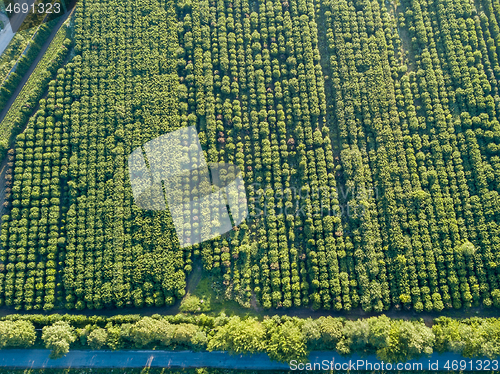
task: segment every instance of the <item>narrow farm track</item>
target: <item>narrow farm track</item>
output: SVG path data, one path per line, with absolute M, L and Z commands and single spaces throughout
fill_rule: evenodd
M 385 315 L 391 318 L 408 320 L 423 319 L 427 326 L 432 326 L 434 319 L 442 316 L 456 318 L 468 318 L 472 317 L 493 318 L 500 318 L 500 310 L 496 308 L 475 308 L 456 310 L 447 310 L 440 312 L 426 312 L 418 313 L 412 310 L 397 310 L 393 309 L 380 313 L 369 312 L 364 312 L 361 308 L 357 308 L 350 311 L 340 311 L 314 310 L 310 308 L 296 308 L 284 309 L 284 308 L 264 310 L 259 306 L 258 308 L 248 309 L 243 307 L 237 308 L 232 307 L 230 311 L 226 311 L 227 315 L 237 314 L 242 316 L 257 313 L 260 317 L 277 315 L 304 318 L 318 318 L 322 316 L 342 317 L 350 320 L 354 320 L 368 318 L 374 316 Z M 175 315 L 179 313 L 180 300 L 172 306 L 133 308 L 135 307 L 121 308 L 116 308 L 73 310 L 59 309 L 38 312 L 21 310 L 17 311 L 12 307 L 0 307 L 0 317 L 3 317 L 14 314 L 27 315 L 40 314 L 45 315 L 56 314 L 60 314 L 92 316 L 104 316 L 109 317 L 117 315 L 132 315 L 151 316 L 155 314 L 166 315 Z
M 3 204 L 5 200 L 5 191 L 6 187 L 5 183 L 6 179 L 6 172 L 8 168 L 7 165 L 8 161 L 8 157 L 6 157 L 2 162 L 0 165 L 0 219 L 5 213 L 5 208 Z
M 332 70 L 329 59 L 330 54 L 328 44 L 327 35 L 328 25 L 325 13 L 327 9 L 322 1 L 320 4 L 320 11 L 316 13 L 316 18 L 318 26 L 318 46 L 320 53 L 320 60 L 321 68 L 325 77 L 325 92 L 327 109 L 325 117 L 326 125 L 330 130 L 332 137 L 333 152 L 335 157 L 335 166 L 341 165 L 341 160 L 342 140 L 339 129 L 338 124 L 335 119 L 335 91 L 332 82 Z M 349 200 L 351 198 L 349 189 L 346 184 L 346 181 L 341 171 L 335 171 L 335 176 L 337 185 L 338 197 L 340 202 L 340 206 L 344 208 L 340 212 L 346 212 Z M 345 229 L 348 224 L 348 218 L 345 214 L 341 214 L 342 223 Z M 343 233 L 347 235 L 351 232 L 344 229 Z

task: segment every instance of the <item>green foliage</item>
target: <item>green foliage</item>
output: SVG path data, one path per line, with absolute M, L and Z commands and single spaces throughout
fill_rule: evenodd
M 201 331 L 197 325 L 183 323 L 181 324 L 174 325 L 174 331 L 172 339 L 172 344 L 179 345 L 185 347 L 198 349 L 205 348 L 207 344 L 207 337 L 204 331 Z
M 8 347 L 12 348 L 15 347 L 24 348 L 28 348 L 33 345 L 36 339 L 36 334 L 34 326 L 31 322 L 19 320 L 20 321 L 0 321 L 0 348 Z
M 201 299 L 195 295 L 191 295 L 187 294 L 185 298 L 182 301 L 179 310 L 182 312 L 198 313 L 210 311 L 211 307 L 210 306 L 210 299 Z
M 391 327 L 389 335 L 390 339 L 387 346 L 378 350 L 377 354 L 380 359 L 390 362 L 399 362 L 421 357 L 423 355 L 429 355 L 433 353 L 433 349 L 435 337 L 434 333 L 422 323 L 399 320 L 396 320 L 391 323 Z
M 57 21 L 50 21 L 30 30 L 27 30 L 16 33 L 13 39 L 0 58 L 0 76 L 3 81 L 0 87 L 0 112 L 4 109 L 5 105 L 15 90 L 35 59 L 38 55 L 43 45 L 49 36 Z M 8 74 L 7 66 L 13 69 L 15 63 L 15 72 Z M 27 47 L 23 50 L 18 48 L 21 46 Z M 6 60 L 10 56 L 12 60 Z
M 103 348 L 101 347 L 105 346 L 108 340 L 108 333 L 106 329 L 101 328 L 97 328 L 90 332 L 87 338 L 87 342 L 90 347 L 97 350 Z
M 2 53 L 0 57 L 0 76 L 3 81 L 21 54 L 28 44 L 29 41 L 33 35 L 37 31 L 37 27 L 33 29 L 30 29 L 18 31 L 14 36 L 7 47 Z
M 378 358 L 387 362 L 401 362 L 426 355 L 432 354 L 434 345 L 434 333 L 422 323 L 419 322 L 391 319 L 383 315 L 379 317 L 373 317 L 364 320 L 350 321 L 346 321 L 342 331 L 342 335 L 336 348 L 339 353 L 346 354 L 350 354 L 355 352 L 359 354 L 376 354 Z
M 383 315 L 379 317 L 373 317 L 368 319 L 369 329 L 370 327 L 370 333 L 368 341 L 371 347 L 379 354 L 383 349 L 388 348 L 391 344 L 391 337 L 390 332 L 392 323 L 390 318 Z
M 0 125 L 0 131 L 1 135 L 0 144 L 0 154 L 4 156 L 16 136 L 26 125 L 30 116 L 46 89 L 48 84 L 63 61 L 68 54 L 71 43 L 66 37 L 69 29 L 63 25 L 54 38 L 41 61 L 38 64 L 4 118 Z M 40 46 L 43 43 L 43 38 L 48 38 L 46 32 L 38 34 Z M 10 97 L 10 90 L 5 90 L 5 86 L 1 93 L 5 98 Z M 48 30 L 50 35 L 50 28 L 54 26 L 58 21 L 51 21 Z M 47 29 L 47 24 L 40 27 Z M 30 59 L 33 60 L 33 55 L 30 55 Z
M 121 325 L 121 338 L 128 340 L 137 348 L 152 347 L 158 344 L 167 347 L 174 347 L 178 346 L 186 348 L 199 349 L 206 347 L 207 339 L 205 332 L 201 330 L 199 326 L 189 323 L 184 323 L 172 324 L 163 318 L 143 317 L 133 325 L 128 323 Z M 113 346 L 116 347 L 120 344 L 114 341 Z M 108 346 L 110 340 L 108 334 Z
M 217 293 L 244 306 L 259 304 L 265 309 L 300 307 L 340 311 L 361 307 L 366 313 L 405 308 L 418 312 L 500 305 L 500 225 L 500 134 L 498 81 L 500 77 L 498 24 L 499 4 L 486 0 L 479 14 L 470 2 L 456 1 L 436 4 L 420 0 L 401 3 L 397 20 L 384 2 L 336 0 L 204 1 L 139 1 L 133 6 L 118 0 L 105 0 L 102 7 L 77 5 L 71 29 L 62 31 L 1 125 L 0 153 L 8 151 L 11 135 L 28 125 L 27 131 L 17 137 L 15 150 L 8 155 L 6 216 L 2 223 L 1 248 L 0 303 L 12 308 L 34 310 L 170 306 L 186 295 L 186 277 L 198 262 L 217 279 Z M 189 125 L 196 125 L 207 161 L 238 164 L 247 189 L 237 197 L 248 204 L 249 218 L 228 234 L 181 250 L 169 211 L 148 212 L 137 208 L 131 192 L 127 156 L 147 141 Z M 406 325 L 392 326 L 389 338 L 374 322 L 308 322 L 298 327 L 301 339 L 316 347 L 334 347 L 345 353 L 386 351 L 390 358 L 392 341 L 406 341 L 408 354 L 426 353 L 427 336 L 420 344 L 404 340 Z M 149 342 L 133 320 L 127 331 L 136 344 L 170 344 L 174 332 L 168 327 L 158 339 Z M 209 310 L 209 299 L 186 297 L 180 309 L 193 314 Z M 201 233 L 197 214 L 182 227 L 188 233 Z M 68 63 L 56 72 L 73 43 L 75 48 Z M 188 199 L 192 191 L 179 191 L 179 199 Z M 278 326 L 271 336 L 286 333 Z M 109 8 L 118 11 L 110 18 Z
M 299 361 L 307 359 L 308 352 L 307 349 L 306 340 L 299 326 L 292 321 L 285 321 L 284 323 L 280 323 L 273 319 L 265 320 L 263 323 L 267 330 L 266 352 L 272 360 L 283 362 L 288 362 L 293 359 L 295 359 Z
M 320 343 L 322 339 L 322 336 L 319 324 L 317 320 L 313 320 L 312 318 L 307 318 L 304 322 L 302 326 L 302 334 L 303 334 L 308 346 L 313 348 L 319 347 Z
M 436 318 L 432 327 L 428 327 L 421 321 L 411 321 L 389 318 L 385 315 L 356 320 L 345 320 L 340 318 L 326 317 L 302 319 L 276 316 L 259 321 L 255 318 L 226 317 L 223 313 L 217 317 L 202 316 L 188 316 L 181 314 L 174 316 L 162 316 L 142 317 L 137 316 L 89 317 L 74 315 L 11 315 L 0 322 L 0 347 L 31 347 L 36 337 L 33 322 L 42 328 L 42 339 L 46 347 L 52 350 L 51 357 L 56 358 L 65 355 L 71 346 L 87 346 L 93 349 L 121 349 L 125 348 L 213 350 L 220 350 L 238 354 L 265 352 L 274 360 L 286 362 L 292 359 L 306 360 L 309 351 L 316 350 L 336 351 L 344 355 L 356 354 L 361 355 L 376 354 L 378 359 L 388 362 L 404 362 L 437 352 L 455 352 L 467 357 L 488 357 L 492 360 L 500 354 L 500 320 L 493 318 L 454 319 L 447 317 Z M 76 341 L 75 328 L 87 338 L 78 345 Z
M 174 329 L 172 325 L 163 319 L 154 319 L 150 317 L 144 317 L 133 325 L 123 325 L 122 327 L 123 335 L 125 336 L 133 342 L 137 348 L 141 348 L 155 342 L 168 346 L 171 342 L 174 335 Z
M 114 326 L 112 322 L 108 322 L 105 327 L 107 334 L 107 339 L 106 343 L 109 348 L 113 350 L 117 350 L 123 346 L 123 342 L 120 327 L 115 325 Z
M 221 326 L 218 326 L 215 335 L 210 340 L 207 347 L 208 350 L 222 350 L 237 354 L 246 352 L 251 353 L 260 352 L 264 350 L 266 346 L 266 330 L 262 324 L 255 318 L 249 318 L 241 320 L 239 317 L 233 317 L 225 324 Z
M 500 325 L 496 319 L 486 319 L 474 318 L 466 320 L 458 320 L 445 317 L 441 317 L 435 320 L 432 330 L 436 337 L 436 351 L 441 352 L 446 352 L 450 351 L 462 354 L 465 357 L 487 357 L 491 359 L 497 358 L 500 354 Z
M 360 320 L 358 321 L 346 321 L 343 328 L 342 333 L 343 336 L 341 341 L 337 344 L 337 348 L 341 353 L 345 354 L 349 354 L 353 352 L 365 352 L 368 350 L 367 346 L 369 343 L 370 327 L 367 320 Z
M 66 322 L 62 321 L 58 321 L 52 325 L 43 327 L 42 336 L 42 340 L 44 341 L 46 349 L 51 349 L 50 358 L 56 359 L 64 356 L 69 350 L 71 342 L 72 343 L 76 340 L 75 329 L 71 325 Z
M 467 240 L 460 245 L 459 250 L 462 253 L 466 256 L 472 256 L 475 254 L 476 250 L 474 246 L 471 242 Z

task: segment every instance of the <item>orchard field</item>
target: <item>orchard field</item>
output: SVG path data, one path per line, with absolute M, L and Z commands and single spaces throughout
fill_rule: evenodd
M 500 305 L 500 143 L 499 102 L 500 4 L 498 0 L 404 0 L 400 3 L 363 0 L 80 0 L 73 17 L 73 48 L 68 62 L 62 65 L 9 154 L 7 189 L 9 214 L 2 218 L 0 241 L 0 304 L 26 310 L 72 309 L 171 305 L 186 294 L 186 278 L 198 264 L 223 282 L 227 297 L 249 307 L 254 300 L 264 308 L 311 306 L 315 309 L 382 311 L 392 307 L 439 312 L 448 308 Z M 207 161 L 233 163 L 241 168 L 247 189 L 249 218 L 231 232 L 213 240 L 181 250 L 169 211 L 144 211 L 134 204 L 126 159 L 134 149 L 163 134 L 195 124 Z M 187 230 L 197 230 L 196 215 Z

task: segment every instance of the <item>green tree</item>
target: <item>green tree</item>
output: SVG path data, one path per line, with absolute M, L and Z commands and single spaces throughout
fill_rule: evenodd
M 337 344 L 342 337 L 343 323 L 343 319 L 339 318 L 334 318 L 329 316 L 327 317 L 321 317 L 317 320 L 320 327 L 321 335 L 321 348 L 323 349 L 332 350 L 336 349 Z
M 393 320 L 390 332 L 390 344 L 385 348 L 378 350 L 377 354 L 380 359 L 391 362 L 404 361 L 410 360 L 424 355 L 428 355 L 432 354 L 435 340 L 435 336 L 431 329 L 426 327 L 424 323 L 399 320 Z
M 458 247 L 458 252 L 464 254 L 464 255 L 469 257 L 473 255 L 476 251 L 476 249 L 475 247 L 470 241 L 466 240 Z
M 166 346 L 170 345 L 172 339 L 174 334 L 174 327 L 164 319 L 156 319 L 149 317 L 144 317 L 129 328 L 124 334 L 134 343 L 137 348 L 141 348 L 154 342 L 158 342 Z
M 183 324 L 172 325 L 173 329 L 172 343 L 179 344 L 186 346 L 190 346 L 199 347 L 205 346 L 207 341 L 206 335 L 197 325 L 191 324 L 181 323 Z
M 263 325 L 255 318 L 250 318 L 243 320 L 236 316 L 229 319 L 228 323 L 222 326 L 219 326 L 216 333 L 210 340 L 208 344 L 207 349 L 211 351 L 216 350 L 224 350 L 234 354 L 243 353 L 253 353 L 265 350 L 266 331 Z
M 461 353 L 464 347 L 464 343 L 461 337 L 461 324 L 456 320 L 452 319 L 448 317 L 440 317 L 435 320 L 433 325 L 432 330 L 435 335 L 435 350 L 442 353 L 445 352 L 452 352 Z M 468 332 L 473 335 L 472 329 L 471 328 Z
M 366 320 L 358 320 L 356 321 L 346 321 L 342 332 L 344 337 L 340 340 L 337 345 L 337 350 L 342 354 L 349 354 L 353 352 L 360 353 L 364 353 L 369 342 L 370 326 Z
M 320 347 L 322 340 L 322 336 L 319 321 L 309 318 L 304 321 L 302 328 L 302 332 L 307 343 L 307 346 L 311 349 L 316 349 Z
M 120 326 L 114 325 L 112 325 L 114 324 L 110 322 L 106 324 L 107 337 L 107 341 L 106 344 L 110 349 L 115 350 L 121 347 L 123 343 Z
M 485 319 L 473 318 L 466 320 L 457 320 L 446 317 L 441 317 L 435 320 L 432 330 L 435 335 L 435 349 L 439 352 L 448 352 L 450 351 L 458 353 L 466 357 L 488 357 L 492 359 L 496 357 L 500 354 L 500 324 L 497 319 Z
M 91 348 L 95 350 L 100 349 L 105 345 L 108 339 L 108 334 L 106 330 L 107 329 L 100 328 L 96 328 L 98 329 L 95 329 L 89 334 L 87 339 L 87 343 Z
M 390 344 L 390 339 L 391 319 L 383 314 L 382 316 L 378 317 L 373 317 L 368 319 L 368 323 L 370 328 L 369 339 L 369 343 L 373 348 L 377 352 L 382 349 L 387 348 Z
M 206 312 L 210 310 L 210 299 L 201 299 L 197 296 L 188 294 L 182 301 L 179 310 L 182 312 L 193 313 Z
M 480 345 L 481 348 L 478 356 L 485 356 L 493 360 L 497 358 L 500 354 L 500 323 L 496 320 L 483 320 L 483 322 L 478 329 L 478 334 L 483 340 Z
M 293 359 L 300 361 L 307 359 L 308 353 L 306 343 L 306 339 L 298 325 L 292 321 L 287 321 L 281 324 L 277 324 L 274 320 L 267 320 L 265 324 L 267 328 L 268 340 L 267 339 L 266 351 L 271 359 L 280 362 L 287 362 Z
M 35 329 L 32 323 L 27 321 L 0 321 L 0 348 L 7 347 L 18 347 L 25 348 L 29 347 L 33 345 L 36 339 L 36 334 Z
M 70 344 L 76 340 L 75 331 L 73 327 L 66 322 L 62 321 L 57 321 L 53 325 L 44 327 L 42 333 L 42 340 L 44 341 L 46 348 L 51 349 L 50 358 L 56 359 L 64 356 L 69 350 Z

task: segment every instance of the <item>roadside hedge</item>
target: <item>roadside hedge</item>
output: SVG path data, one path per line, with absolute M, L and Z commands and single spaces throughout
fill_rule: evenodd
M 262 320 L 251 318 L 229 317 L 223 314 L 216 317 L 203 315 L 189 316 L 183 314 L 164 316 L 156 315 L 144 317 L 137 315 L 118 315 L 113 317 L 73 315 L 34 315 L 10 315 L 0 320 L 0 337 L 8 329 L 11 339 L 0 339 L 0 347 L 23 347 L 44 346 L 52 350 L 52 357 L 61 357 L 71 348 L 80 349 L 160 349 L 221 350 L 236 354 L 265 352 L 274 360 L 286 362 L 292 359 L 305 360 L 310 350 L 321 350 L 336 351 L 344 356 L 356 353 L 360 355 L 376 354 L 378 358 L 387 362 L 401 362 L 437 352 L 455 352 L 469 358 L 476 357 L 494 358 L 500 356 L 500 320 L 495 318 L 454 319 L 446 317 L 436 318 L 431 328 L 421 320 L 406 320 L 389 318 L 384 315 L 351 321 L 344 318 L 322 317 L 317 319 L 282 316 L 266 317 Z M 38 342 L 34 337 L 38 334 Z

